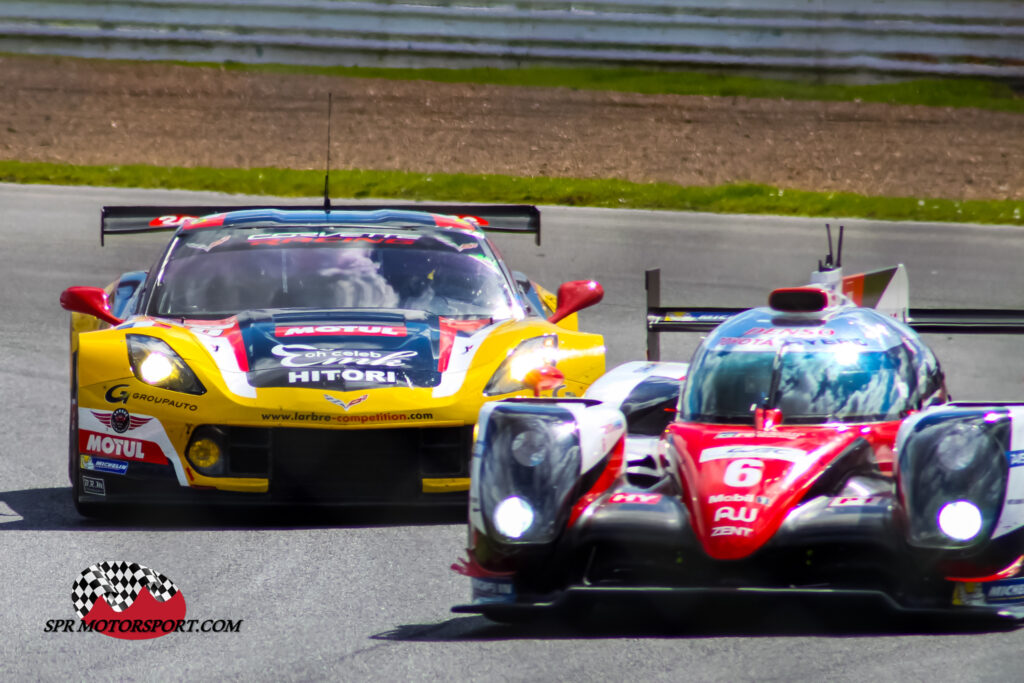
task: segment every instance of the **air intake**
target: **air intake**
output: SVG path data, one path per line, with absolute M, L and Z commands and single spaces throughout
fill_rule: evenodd
M 829 293 L 821 288 L 813 287 L 798 287 L 794 288 L 783 288 L 772 291 L 769 297 L 768 304 L 773 310 L 790 313 L 808 313 L 822 311 L 829 307 L 830 301 Z

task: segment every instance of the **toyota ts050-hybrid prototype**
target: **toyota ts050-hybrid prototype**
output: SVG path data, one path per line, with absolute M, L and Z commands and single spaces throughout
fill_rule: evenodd
M 604 599 L 662 605 L 668 597 L 697 602 L 852 600 L 914 614 L 938 612 L 1024 618 L 1024 405 L 948 403 L 941 365 L 914 330 L 1021 332 L 1024 311 L 908 310 L 904 267 L 845 277 L 827 261 L 807 286 L 773 291 L 768 306 L 749 310 L 661 308 L 650 271 L 648 325 L 652 333 L 679 328 L 706 332 L 690 363 L 632 362 L 610 371 L 578 399 L 521 399 L 489 403 L 482 408 L 472 465 L 468 559 L 452 567 L 472 580 L 472 602 L 453 609 L 503 620 Z
M 516 395 L 581 395 L 604 371 L 603 337 L 578 331 L 575 312 L 600 300 L 601 286 L 593 281 L 567 282 L 553 295 L 507 267 L 483 229 L 535 233 L 539 244 L 540 213 L 532 206 L 326 207 L 106 207 L 100 235 L 171 229 L 174 235 L 152 269 L 124 274 L 108 287 L 71 287 L 61 295 L 61 304 L 72 312 L 70 446 L 69 472 L 76 506 L 84 515 L 102 511 L 112 504 L 168 502 L 342 504 L 427 504 L 466 501 L 473 427 L 483 402 Z

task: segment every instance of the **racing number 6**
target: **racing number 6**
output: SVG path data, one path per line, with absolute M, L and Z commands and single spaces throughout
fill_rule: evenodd
M 723 480 L 726 485 L 734 487 L 749 487 L 757 485 L 762 480 L 764 464 L 761 460 L 749 459 L 738 459 L 731 462 L 726 469 Z

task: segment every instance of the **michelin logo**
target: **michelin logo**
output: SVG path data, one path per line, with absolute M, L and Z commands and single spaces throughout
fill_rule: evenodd
M 125 474 L 128 468 L 127 462 L 99 458 L 87 455 L 81 455 L 81 468 L 87 470 L 100 472 L 104 472 L 121 475 Z
M 995 582 L 985 586 L 984 590 L 987 602 L 991 603 L 1012 602 L 1020 602 L 1024 601 L 1024 580 L 1017 580 L 1013 582 Z
M 1018 450 L 1020 451 L 1007 451 L 1007 458 L 1009 462 L 1009 466 L 1012 467 L 1020 466 L 1024 465 L 1024 451 Z

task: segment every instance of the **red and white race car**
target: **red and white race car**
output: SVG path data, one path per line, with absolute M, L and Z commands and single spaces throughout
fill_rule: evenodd
M 516 399 L 487 404 L 481 412 L 472 465 L 468 559 L 453 568 L 472 579 L 472 603 L 453 608 L 502 620 L 598 598 L 771 599 L 776 601 L 842 598 L 914 613 L 949 612 L 1024 617 L 1024 405 L 948 404 L 943 370 L 916 331 L 1021 332 L 1024 311 L 908 310 L 904 267 L 845 277 L 829 255 L 808 286 L 773 290 L 767 306 L 750 310 L 661 308 L 653 271 L 648 273 L 648 329 L 653 335 L 666 330 L 708 331 L 690 363 L 634 362 L 618 367 L 593 384 L 581 399 Z

